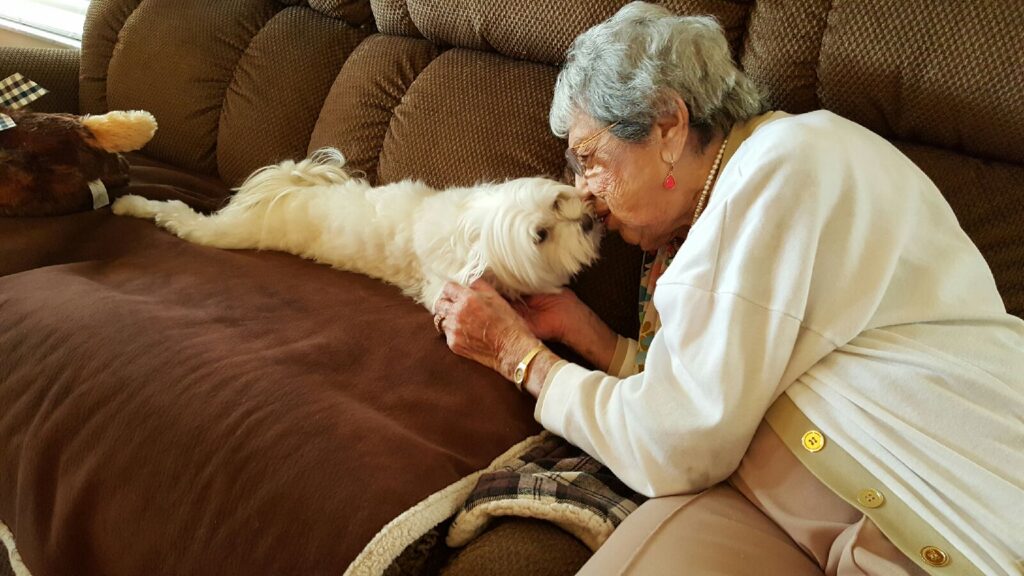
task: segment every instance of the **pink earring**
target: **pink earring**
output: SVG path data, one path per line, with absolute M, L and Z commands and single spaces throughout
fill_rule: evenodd
M 663 188 L 667 190 L 671 190 L 675 188 L 676 182 L 673 173 L 674 163 L 671 163 L 669 172 L 663 182 Z

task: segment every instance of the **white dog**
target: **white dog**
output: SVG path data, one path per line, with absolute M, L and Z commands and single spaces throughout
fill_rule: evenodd
M 515 298 L 522 294 L 555 292 L 596 258 L 601 232 L 591 207 L 573 187 L 542 178 L 528 178 L 438 191 L 419 181 L 404 181 L 375 188 L 343 170 L 345 159 L 339 151 L 325 147 L 301 162 L 287 161 L 257 170 L 246 180 L 224 208 L 208 216 L 196 212 L 180 201 L 155 201 L 131 195 L 116 200 L 112 207 L 115 214 L 155 219 L 157 224 L 186 240 L 209 246 L 233 249 L 263 249 L 283 251 L 390 282 L 432 311 L 444 283 L 450 280 L 466 285 L 485 277 L 504 295 Z

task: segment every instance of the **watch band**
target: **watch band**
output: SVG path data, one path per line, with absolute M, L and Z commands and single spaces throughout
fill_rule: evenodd
M 523 392 L 523 385 L 525 381 L 526 374 L 530 364 L 534 358 L 540 351 L 544 349 L 544 344 L 540 344 L 528 352 L 520 363 L 516 366 L 513 376 L 513 381 L 519 391 Z

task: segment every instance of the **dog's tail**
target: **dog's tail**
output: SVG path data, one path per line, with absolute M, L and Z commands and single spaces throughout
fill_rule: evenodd
M 356 179 L 344 169 L 347 160 L 339 150 L 327 147 L 319 149 L 308 158 L 298 162 L 287 160 L 275 165 L 266 166 L 255 171 L 237 188 L 230 205 L 237 209 L 246 209 L 265 201 L 275 202 L 279 197 L 295 192 L 300 189 L 323 186 L 339 185 Z
M 251 188 L 266 180 L 275 180 L 274 187 L 280 189 L 341 184 L 351 180 L 352 176 L 344 169 L 347 160 L 340 151 L 334 148 L 326 147 L 317 150 L 306 159 L 296 162 L 292 160 L 287 160 L 275 165 L 268 166 L 258 169 L 249 176 L 239 189 Z

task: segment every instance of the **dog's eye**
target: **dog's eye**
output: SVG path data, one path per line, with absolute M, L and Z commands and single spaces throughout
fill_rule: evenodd
M 548 237 L 549 231 L 545 228 L 538 228 L 534 233 L 535 243 L 540 244 L 546 241 Z

